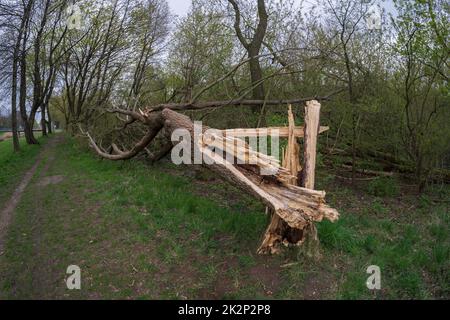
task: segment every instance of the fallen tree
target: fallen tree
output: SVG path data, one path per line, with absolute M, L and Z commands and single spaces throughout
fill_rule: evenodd
M 200 139 L 196 136 L 193 123 L 190 118 L 169 108 L 155 107 L 137 111 L 118 109 L 109 110 L 109 112 L 119 114 L 127 117 L 126 124 L 137 122 L 146 126 L 146 134 L 130 150 L 121 150 L 114 142 L 107 151 L 99 146 L 89 132 L 82 131 L 89 139 L 91 145 L 98 155 L 106 159 L 117 161 L 130 159 L 142 152 L 147 152 L 149 145 L 160 132 L 168 142 L 168 147 L 163 148 L 165 153 L 181 141 L 172 141 L 172 135 L 176 129 L 182 129 L 188 132 L 191 138 L 190 147 L 196 152 L 200 152 L 207 161 L 202 162 L 206 167 L 214 171 L 237 187 L 257 198 L 267 206 L 286 227 L 278 230 L 272 230 L 271 234 L 279 232 L 279 239 L 289 239 L 285 234 L 289 229 L 303 230 L 324 219 L 335 221 L 339 218 L 338 212 L 325 204 L 325 191 L 314 191 L 314 182 L 304 182 L 308 188 L 292 185 L 291 181 L 298 178 L 293 177 L 289 171 L 282 167 L 277 159 L 252 150 L 243 140 L 232 136 L 224 138 L 207 134 L 209 127 L 202 126 Z M 265 239 L 259 251 L 261 253 L 273 253 L 272 247 L 274 243 Z M 236 146 L 230 155 L 229 144 Z M 306 177 L 314 181 L 314 175 Z M 305 129 L 305 134 L 312 134 L 307 129 Z M 261 174 L 262 170 L 271 174 Z M 298 238 L 293 243 L 298 245 Z M 223 152 L 217 153 L 218 148 Z M 249 162 L 250 157 L 254 162 Z

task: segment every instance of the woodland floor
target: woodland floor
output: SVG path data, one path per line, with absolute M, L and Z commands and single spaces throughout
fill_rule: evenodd
M 325 222 L 318 225 L 321 244 L 322 260 L 316 261 L 307 258 L 297 249 L 287 249 L 279 256 L 259 256 L 255 253 L 268 222 L 261 204 L 217 178 L 210 172 L 200 168 L 177 167 L 165 161 L 154 166 L 138 161 L 115 163 L 101 160 L 70 138 L 59 135 L 41 140 L 44 148 L 28 146 L 18 155 L 11 154 L 11 141 L 0 142 L 0 213 L 4 209 L 26 172 L 38 164 L 15 209 L 4 237 L 5 245 L 0 255 L 0 299 L 197 299 L 267 299 L 437 299 L 450 298 L 450 233 L 449 203 L 436 200 L 438 194 L 445 200 L 449 199 L 449 186 L 441 186 L 420 196 L 400 184 L 397 192 L 364 181 L 353 187 L 323 166 L 318 171 L 318 189 L 326 190 L 328 202 L 341 212 L 341 220 L 335 224 Z M 65 285 L 66 270 L 69 265 L 80 265 L 82 276 L 82 290 L 69 291 Z M 366 270 L 369 265 L 377 265 L 381 267 L 382 290 L 374 292 L 366 289 Z

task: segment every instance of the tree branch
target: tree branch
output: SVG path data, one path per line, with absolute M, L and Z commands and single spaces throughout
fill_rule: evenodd
M 250 45 L 246 40 L 243 35 L 240 26 L 241 19 L 241 15 L 239 7 L 235 0 L 228 0 L 228 1 L 233 7 L 235 14 L 235 21 L 234 26 L 236 33 L 237 36 L 239 40 L 244 47 L 244 48 L 248 49 Z

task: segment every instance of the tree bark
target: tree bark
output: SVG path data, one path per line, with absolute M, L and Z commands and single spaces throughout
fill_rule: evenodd
M 53 133 L 52 122 L 51 114 L 50 112 L 48 103 L 47 102 L 45 108 L 47 111 L 47 120 L 48 118 L 47 125 L 47 129 L 49 134 L 52 134 Z
M 27 41 L 31 10 L 35 1 L 29 0 L 28 4 L 24 11 L 24 30 L 22 40 L 22 46 L 20 54 L 20 86 L 19 107 L 22 120 L 24 127 L 24 131 L 27 143 L 30 144 L 38 144 L 38 142 L 34 136 L 33 130 L 35 117 L 31 115 L 28 118 L 26 109 L 27 87 Z
M 47 129 L 46 112 L 44 104 L 41 108 L 41 124 L 42 134 L 43 136 L 47 136 Z
M 30 13 L 35 0 L 29 0 L 27 3 L 23 2 L 23 13 L 21 18 L 21 22 L 13 52 L 12 88 L 11 97 L 11 110 L 14 152 L 20 150 L 17 120 L 17 88 L 19 65 L 21 66 L 20 83 L 20 89 L 19 108 L 22 119 L 26 116 L 25 102 L 26 88 L 26 70 L 23 69 L 26 62 L 25 56 L 26 42 L 26 36 L 29 22 Z M 24 124 L 24 125 L 26 129 L 26 124 Z
M 18 152 L 20 149 L 18 130 L 17 119 L 17 84 L 18 62 L 18 53 L 20 49 L 20 40 L 18 42 L 15 47 L 13 56 L 12 81 L 11 104 L 11 121 L 12 125 L 13 143 L 14 152 Z M 21 35 L 19 35 L 19 39 L 20 39 Z

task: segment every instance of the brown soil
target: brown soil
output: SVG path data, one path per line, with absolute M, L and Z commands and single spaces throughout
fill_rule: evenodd
M 12 136 L 13 136 L 11 132 L 7 132 L 7 133 L 2 134 L 4 135 L 0 134 L 0 142 L 4 141 L 8 139 L 12 138 Z
M 60 175 L 56 176 L 52 176 L 43 178 L 42 180 L 38 182 L 38 185 L 41 186 L 45 186 L 57 184 L 61 183 L 64 179 L 64 176 Z

